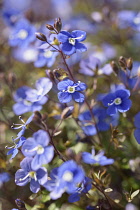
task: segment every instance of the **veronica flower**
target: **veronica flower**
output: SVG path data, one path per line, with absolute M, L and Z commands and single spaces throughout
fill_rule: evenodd
M 52 159 L 54 155 L 54 151 L 53 146 L 48 146 L 50 139 L 50 138 L 47 132 L 43 130 L 39 130 L 33 134 L 33 137 L 27 139 L 22 148 L 22 152 L 25 156 L 29 157 L 33 157 L 31 165 L 33 169 L 37 170 L 42 164 L 46 164 L 50 162 Z
M 77 165 L 73 160 L 69 160 L 64 163 L 59 167 L 54 169 L 53 170 L 50 176 L 51 180 L 48 180 L 44 185 L 45 188 L 51 192 L 50 195 L 52 199 L 56 199 L 60 197 L 64 192 L 73 193 L 74 193 L 77 188 L 77 184 L 79 184 L 84 180 L 85 174 L 81 166 Z
M 19 141 L 17 142 L 16 143 L 14 138 L 13 141 L 14 145 L 10 147 L 8 147 L 6 146 L 7 149 L 11 149 L 7 152 L 7 155 L 11 155 L 12 154 L 11 158 L 9 159 L 12 159 L 18 154 L 19 150 L 19 148 L 23 145 L 26 140 L 26 138 L 25 137 L 21 137 Z
M 21 117 L 20 115 L 19 118 L 21 120 L 22 124 L 16 124 L 12 123 L 14 124 L 10 127 L 13 129 L 21 129 L 21 131 L 17 134 L 17 138 L 14 140 L 16 140 L 22 136 L 23 136 L 23 135 L 25 131 L 28 127 L 28 123 L 29 125 L 32 120 L 33 120 L 34 114 L 32 114 L 25 123 L 24 121 Z
M 81 92 L 81 91 L 85 90 L 87 86 L 86 85 L 86 84 L 79 81 L 76 83 L 69 79 L 66 79 L 58 83 L 57 87 L 60 92 L 58 94 L 58 98 L 61 103 L 67 103 L 71 101 L 72 99 L 76 101 L 77 102 L 81 103 L 83 102 L 85 97 L 84 96 Z
M 134 124 L 136 128 L 134 132 L 134 136 L 139 144 L 140 144 L 140 112 L 139 112 L 135 115 L 134 120 Z
M 129 110 L 131 106 L 131 103 L 132 105 L 130 98 L 129 100 L 130 93 L 129 91 L 124 89 L 121 89 L 114 92 L 115 93 L 110 93 L 105 96 L 102 100 L 103 105 L 106 107 L 109 107 L 107 108 L 107 112 L 109 115 L 113 115 L 115 114 L 119 111 L 120 112 L 125 112 Z
M 102 166 L 107 165 L 113 164 L 114 162 L 114 160 L 113 159 L 109 159 L 105 156 L 104 155 L 104 151 L 100 151 L 97 155 L 95 155 L 95 151 L 96 150 L 92 149 L 92 153 L 91 154 L 87 152 L 83 152 L 82 155 L 82 159 L 84 163 L 91 164 L 95 164 L 97 163 Z
M 13 47 L 17 46 L 22 47 L 26 47 L 32 42 L 35 40 L 35 32 L 36 30 L 34 26 L 30 24 L 28 20 L 24 19 L 19 20 L 16 24 L 15 24 L 11 33 L 9 37 L 9 42 L 10 46 L 14 46 Z
M 26 92 L 27 98 L 27 100 L 31 102 L 35 102 L 39 101 L 50 91 L 52 87 L 52 83 L 49 78 L 43 77 L 37 80 L 35 85 L 36 89 L 30 89 Z
M 42 185 L 46 182 L 48 178 L 47 171 L 45 167 L 42 167 L 36 170 L 33 169 L 31 165 L 32 159 L 33 158 L 25 157 L 20 164 L 21 168 L 21 169 L 18 170 L 15 175 L 15 183 L 20 186 L 24 186 L 28 183 L 30 182 L 30 189 L 33 193 L 37 193 L 40 189 L 40 185 Z
M 70 33 L 66 31 L 61 31 L 58 35 L 58 39 L 61 43 L 61 48 L 64 53 L 65 54 L 67 55 L 71 55 L 77 51 L 83 52 L 87 50 L 87 48 L 81 43 L 80 42 L 85 40 L 86 38 L 86 32 L 78 30 L 75 30 Z
M 42 105 L 46 103 L 47 101 L 47 97 L 45 96 L 41 98 L 41 100 L 33 102 L 29 101 L 27 97 L 28 91 L 32 92 L 31 91 L 32 89 L 26 86 L 22 86 L 24 87 L 19 88 L 14 95 L 14 99 L 16 102 L 17 103 L 13 105 L 13 110 L 16 115 L 20 115 L 25 113 L 28 112 L 40 111 L 42 109 Z M 36 95 L 37 97 L 37 94 Z
M 79 201 L 80 200 L 80 196 L 83 196 L 81 195 L 85 196 L 85 195 L 92 187 L 92 183 L 91 185 L 92 180 L 90 178 L 86 177 L 85 177 L 83 181 L 84 182 L 81 182 L 77 188 L 74 193 L 69 196 L 68 201 L 72 203 L 75 202 Z

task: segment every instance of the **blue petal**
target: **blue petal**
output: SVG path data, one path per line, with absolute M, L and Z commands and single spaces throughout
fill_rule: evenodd
M 17 103 L 13 105 L 13 110 L 16 115 L 20 115 L 30 111 L 30 106 L 27 106 L 22 103 L 24 102 L 19 102 L 21 103 Z
M 21 168 L 28 172 L 32 171 L 31 170 L 31 164 L 32 158 L 27 157 L 23 159 L 20 164 Z
M 33 134 L 33 137 L 37 145 L 42 145 L 40 146 L 46 147 L 48 144 L 50 140 L 50 138 L 47 132 L 43 130 L 39 130 Z
M 109 106 L 107 110 L 107 114 L 109 115 L 113 115 L 117 113 L 117 109 L 115 105 L 114 104 L 110 106 Z
M 28 176 L 25 180 L 24 178 L 27 176 L 28 172 L 27 172 L 22 169 L 20 169 L 16 172 L 15 177 L 15 183 L 20 186 L 23 186 L 27 184 L 30 180 L 30 179 Z
M 86 89 L 87 87 L 88 86 L 84 83 L 82 82 L 77 83 L 75 84 L 78 85 L 75 89 L 77 90 L 75 91 L 82 91 Z
M 75 46 L 76 50 L 80 52 L 84 52 L 88 50 L 87 49 L 85 45 L 81 43 L 76 42 Z
M 110 105 L 108 104 L 111 104 L 114 100 L 116 97 L 114 93 L 109 93 L 109 94 L 105 96 L 102 100 L 103 105 L 107 107 Z
M 66 92 L 59 92 L 58 94 L 58 98 L 61 103 L 67 103 L 71 101 L 72 99 L 72 95 L 70 93 Z
M 125 112 L 129 110 L 132 104 L 131 100 L 127 99 L 123 100 L 121 104 L 117 106 L 119 112 Z
M 121 89 L 122 90 L 117 90 L 115 93 L 116 97 L 120 97 L 121 99 L 125 99 L 129 97 L 130 95 L 130 91 L 129 90 Z
M 40 185 L 39 184 L 37 180 L 36 182 L 33 178 L 30 183 L 30 189 L 33 193 L 37 193 L 40 189 Z
M 73 32 L 71 33 L 74 38 L 77 38 L 76 40 L 79 42 L 84 41 L 86 38 L 86 32 L 85 31 L 77 30 L 73 30 L 75 31 L 71 31 Z M 78 38 L 78 37 L 79 37 L 80 38 Z
M 75 194 L 71 194 L 68 199 L 69 202 L 71 203 L 79 201 L 80 199 L 79 193 L 73 193 Z
M 63 90 L 67 90 L 68 86 L 73 86 L 74 84 L 75 83 L 71 80 L 67 79 L 65 80 L 64 80 L 58 83 L 57 86 L 58 90 L 63 91 Z
M 134 120 L 134 124 L 136 128 L 140 128 L 140 112 L 139 112 L 135 115 Z
M 30 156 L 30 157 L 35 155 L 36 153 L 36 151 L 32 151 L 36 146 L 37 148 L 37 144 L 38 145 L 34 139 L 35 138 L 28 138 L 24 144 L 23 144 L 22 148 L 22 152 L 24 155 L 25 156 Z
M 134 134 L 135 138 L 140 145 L 140 128 L 136 128 L 138 129 L 135 129 Z
M 62 52 L 63 50 L 64 54 L 69 55 L 73 55 L 71 54 L 75 53 L 76 49 L 75 50 L 75 46 L 73 46 L 73 45 L 66 42 L 67 43 L 62 44 L 61 46 Z
M 82 154 L 82 158 L 83 162 L 88 164 L 92 164 L 96 163 L 96 162 L 93 157 L 93 155 L 87 152 L 83 152 Z
M 44 185 L 47 181 L 48 180 L 48 176 L 47 169 L 44 167 L 39 168 L 36 172 L 37 174 L 37 179 L 40 185 Z
M 68 38 L 72 36 L 71 35 L 69 32 L 65 31 L 61 31 L 58 35 L 59 36 L 57 36 L 59 41 L 63 43 L 66 42 L 67 42 Z
M 73 99 L 77 102 L 80 103 L 84 102 L 85 97 L 82 93 L 76 92 L 75 91 L 72 95 Z

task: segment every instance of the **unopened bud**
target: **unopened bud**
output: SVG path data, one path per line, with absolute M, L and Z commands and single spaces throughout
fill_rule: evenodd
M 66 151 L 66 156 L 71 159 L 75 159 L 75 155 L 76 155 L 74 151 L 72 149 L 68 148 Z
M 39 40 L 47 42 L 47 38 L 46 37 L 43 33 L 38 32 L 34 33 L 36 34 L 36 38 L 40 39 Z
M 25 204 L 21 199 L 17 198 L 15 201 L 15 202 L 17 206 L 20 210 L 26 210 Z
M 54 27 L 58 32 L 59 33 L 60 32 L 62 27 L 62 23 L 60 18 L 57 18 L 54 23 Z
M 116 61 L 112 61 L 110 64 L 114 72 L 117 74 L 119 73 L 119 69 L 116 63 L 114 62 Z
M 68 78 L 68 75 L 64 70 L 60 68 L 61 69 L 57 69 L 53 70 L 54 75 L 56 79 L 60 81 L 66 78 L 67 76 Z
M 127 69 L 127 65 L 126 60 L 122 55 L 119 59 L 119 63 L 123 70 L 126 70 Z
M 54 27 L 52 25 L 46 24 L 46 27 L 51 31 L 55 30 L 54 29 Z
M 46 70 L 46 73 L 52 82 L 56 81 L 55 80 L 53 73 L 51 70 Z
M 127 68 L 130 70 L 132 70 L 133 66 L 133 62 L 132 58 L 128 58 L 127 61 Z
M 42 116 L 40 112 L 39 111 L 35 111 L 34 114 L 34 116 L 33 121 L 40 124 L 42 120 Z
M 61 119 L 65 119 L 69 117 L 72 113 L 74 108 L 73 106 L 69 106 L 71 107 L 66 107 L 63 111 L 61 115 Z

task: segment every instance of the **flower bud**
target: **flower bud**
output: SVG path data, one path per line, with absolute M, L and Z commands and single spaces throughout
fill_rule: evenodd
M 60 18 L 57 18 L 54 23 L 54 27 L 58 32 L 59 33 L 60 32 L 62 27 L 62 23 Z
M 133 62 L 132 58 L 128 58 L 127 61 L 127 68 L 130 70 L 132 70 L 133 66 Z
M 69 106 L 71 107 L 66 107 L 63 111 L 61 115 L 61 119 L 65 119 L 69 117 L 69 115 L 70 117 L 72 113 L 74 108 L 73 106 Z
M 127 68 L 126 57 L 125 59 L 122 55 L 119 59 L 119 63 L 123 70 L 126 70 Z
M 46 37 L 43 33 L 38 32 L 34 33 L 36 34 L 36 38 L 40 39 L 39 40 L 47 42 L 47 38 Z
M 55 30 L 54 29 L 54 27 L 52 25 L 46 24 L 46 27 L 51 31 Z
M 15 201 L 16 204 L 19 209 L 20 210 L 26 210 L 25 204 L 21 199 L 17 198 Z
M 114 72 L 117 74 L 119 73 L 119 69 L 117 65 L 114 61 L 113 62 L 112 60 L 110 64 Z

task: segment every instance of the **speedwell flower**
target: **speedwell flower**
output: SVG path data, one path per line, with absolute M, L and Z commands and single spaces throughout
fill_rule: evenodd
M 134 135 L 138 143 L 140 144 L 140 112 L 139 112 L 135 115 L 134 120 L 134 124 L 136 128 L 134 132 Z
M 25 157 L 20 164 L 21 168 L 21 169 L 18 170 L 15 175 L 15 183 L 20 186 L 24 186 L 28 183 L 30 182 L 30 189 L 33 193 L 37 193 L 40 189 L 40 185 L 42 185 L 46 182 L 48 178 L 47 171 L 45 167 L 42 167 L 36 170 L 33 169 L 31 165 L 32 159 L 33 158 Z
M 79 81 L 76 83 L 69 79 L 65 79 L 67 80 L 64 80 L 58 83 L 57 87 L 61 92 L 58 93 L 58 98 L 61 103 L 67 103 L 71 101 L 72 99 L 76 101 L 77 102 L 81 103 L 83 102 L 85 97 L 81 92 L 81 91 L 85 90 L 87 86 L 86 85 L 86 84 Z
M 31 165 L 34 170 L 37 170 L 42 164 L 46 164 L 50 162 L 52 159 L 54 155 L 54 151 L 53 146 L 46 146 L 49 144 L 50 138 L 47 132 L 43 130 L 39 130 L 33 134 L 33 137 L 28 138 L 24 144 L 22 148 L 22 153 L 26 156 L 33 157 Z
M 118 110 L 120 112 L 125 112 L 129 110 L 131 106 L 131 103 L 132 105 L 130 98 L 129 100 L 130 92 L 130 91 L 123 89 L 119 89 L 121 90 L 118 90 L 112 93 L 107 94 L 102 100 L 104 106 L 108 107 L 107 110 L 107 114 L 112 115 L 116 114 Z
M 71 55 L 77 51 L 83 52 L 87 50 L 87 49 L 84 44 L 80 43 L 80 42 L 85 40 L 86 38 L 86 32 L 79 30 L 75 30 L 70 33 L 66 31 L 61 31 L 58 35 L 58 39 L 62 44 L 61 43 L 61 48 L 64 53 L 64 54 L 69 55 Z

